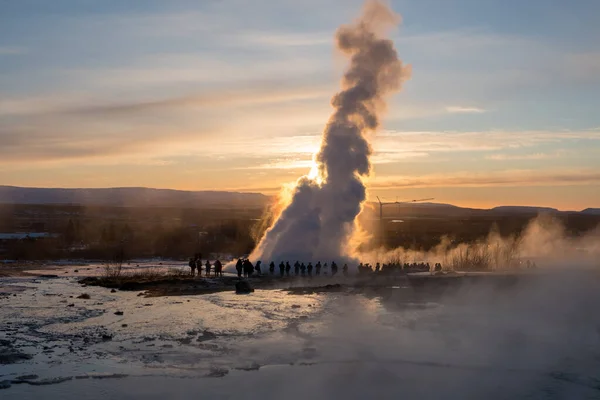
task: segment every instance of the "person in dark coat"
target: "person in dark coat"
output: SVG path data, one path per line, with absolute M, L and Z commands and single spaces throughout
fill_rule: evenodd
M 285 273 L 285 269 L 286 267 L 283 261 L 281 261 L 279 265 L 280 277 L 283 277 Z
M 271 261 L 270 265 L 269 263 L 269 273 L 270 275 L 274 275 L 275 271 L 275 265 L 274 261 Z
M 311 262 L 309 262 L 307 268 L 308 276 L 312 276 L 313 266 Z
M 297 277 L 300 273 L 300 264 L 297 260 L 294 265 L 294 273 Z
M 315 272 L 317 276 L 319 276 L 321 272 L 321 268 L 322 268 L 320 261 L 318 261 L 315 266 Z
M 205 276 L 208 278 L 210 276 L 211 268 L 211 264 L 208 258 L 205 264 Z
M 214 267 L 215 277 L 219 276 L 221 277 L 223 276 L 222 271 L 222 263 L 217 259 L 214 264 Z
M 286 261 L 285 266 L 285 270 L 286 276 L 290 276 L 291 266 L 289 262 L 290 261 Z
M 241 258 L 236 262 L 236 269 L 238 277 L 239 278 L 243 277 L 242 276 L 243 268 L 243 264 Z
M 189 259 L 189 264 L 188 264 L 191 270 L 191 275 L 194 276 L 195 276 L 196 265 L 196 261 L 192 258 Z
M 254 268 L 257 274 L 258 275 L 260 276 L 262 271 L 261 270 L 261 262 L 259 259 L 256 263 L 256 264 Z
M 243 263 L 244 267 L 244 276 L 246 277 L 250 277 L 252 276 L 254 271 L 254 267 L 252 263 L 251 263 L 249 259 L 245 259 Z

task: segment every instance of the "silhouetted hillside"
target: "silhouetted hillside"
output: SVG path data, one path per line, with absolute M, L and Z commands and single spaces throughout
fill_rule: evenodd
M 67 204 L 109 206 L 147 206 L 170 207 L 195 207 L 218 206 L 255 207 L 265 205 L 269 198 L 262 194 L 219 191 L 186 191 L 163 189 L 141 188 L 118 188 L 84 189 L 32 188 L 27 188 L 7 186 L 0 186 L 0 203 L 25 204 Z
M 525 206 L 500 206 L 498 207 L 494 207 L 489 211 L 501 213 L 526 214 L 552 213 L 556 213 L 561 212 L 554 208 L 545 207 Z

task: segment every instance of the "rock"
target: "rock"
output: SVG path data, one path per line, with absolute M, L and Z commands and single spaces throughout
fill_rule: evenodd
M 0 389 L 7 389 L 11 387 L 11 381 L 9 380 L 2 380 L 4 381 L 0 381 Z
M 72 272 L 77 273 L 80 271 L 76 269 Z
M 124 378 L 129 376 L 126 374 L 114 373 L 112 374 L 98 374 L 88 375 L 90 378 L 95 379 L 119 379 Z
M 25 383 L 26 381 L 38 379 L 40 377 L 37 375 L 33 374 L 31 375 L 24 375 L 16 377 L 12 382 L 13 384 L 16 383 Z
M 89 299 L 91 298 L 89 294 L 85 293 L 82 294 L 76 297 L 79 299 Z
M 111 293 L 116 293 L 117 291 L 115 289 L 111 289 Z
M 122 311 L 117 311 L 113 314 L 119 316 L 125 315 L 124 314 L 124 312 Z
M 341 284 L 327 284 L 326 286 L 325 284 L 325 289 L 332 290 L 336 289 L 340 289 L 341 288 Z
M 51 385 L 56 384 L 68 381 L 74 379 L 71 377 L 56 377 L 58 378 L 41 379 L 43 380 L 35 381 L 28 381 L 29 384 L 34 386 Z
M 295 304 L 291 306 L 291 308 L 296 309 L 301 308 L 301 306 L 296 304 Z
M 256 371 L 260 369 L 261 365 L 255 362 L 252 362 L 252 363 L 246 366 L 238 367 L 235 369 L 246 371 Z
M 235 284 L 236 292 L 236 294 L 248 294 L 254 292 L 254 290 L 249 283 L 250 282 L 244 281 L 240 281 Z
M 111 341 L 113 337 L 112 336 L 112 335 L 107 334 L 103 334 L 102 336 L 102 340 L 105 341 Z
M 33 357 L 28 354 L 22 353 L 18 351 L 10 349 L 0 349 L 0 365 L 13 364 L 22 361 L 29 360 Z
M 73 304 L 68 304 L 67 307 L 73 307 L 76 305 L 72 303 Z
M 128 327 L 128 324 L 122 324 L 121 327 Z
M 205 376 L 210 377 L 223 377 L 229 373 L 230 372 L 226 369 L 220 368 L 214 368 Z
M 182 344 L 186 345 L 191 343 L 191 338 L 184 338 L 176 340 L 181 344 Z
M 202 342 L 210 340 L 217 338 L 217 335 L 209 331 L 205 330 L 206 331 L 203 331 L 201 335 L 197 338 L 197 342 Z

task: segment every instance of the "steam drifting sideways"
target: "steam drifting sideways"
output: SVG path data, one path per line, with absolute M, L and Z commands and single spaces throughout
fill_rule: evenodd
M 355 221 L 366 198 L 365 178 L 369 175 L 371 167 L 369 160 L 372 151 L 367 137 L 379 127 L 379 118 L 385 107 L 384 97 L 399 89 L 404 79 L 410 75 L 410 66 L 404 66 L 399 58 L 391 40 L 384 37 L 388 31 L 400 22 L 400 17 L 379 1 L 368 1 L 365 5 L 361 16 L 353 24 L 341 26 L 336 33 L 337 48 L 351 60 L 342 80 L 342 91 L 333 96 L 331 103 L 335 110 L 328 121 L 323 134 L 320 149 L 314 157 L 315 166 L 310 174 L 299 179 L 288 201 L 271 227 L 267 231 L 251 257 L 255 260 L 335 260 L 350 259 L 352 251 L 348 244 L 357 227 Z

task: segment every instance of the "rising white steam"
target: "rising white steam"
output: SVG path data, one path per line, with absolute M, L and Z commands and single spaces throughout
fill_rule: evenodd
M 367 136 L 378 128 L 380 115 L 385 107 L 384 98 L 393 92 L 399 90 L 403 80 L 409 76 L 410 69 L 401 62 L 391 40 L 384 38 L 386 31 L 400 22 L 400 17 L 379 1 L 368 1 L 365 5 L 361 16 L 354 23 L 340 27 L 336 34 L 337 47 L 350 58 L 350 64 L 342 80 L 342 91 L 333 96 L 331 103 L 335 110 L 324 130 L 320 149 L 314 158 L 316 167 L 312 174 L 299 179 L 292 193 L 291 198 L 252 255 L 251 259 L 303 261 L 348 259 L 349 251 L 347 244 L 355 228 L 355 220 L 366 198 L 365 177 L 369 175 L 371 149 Z

